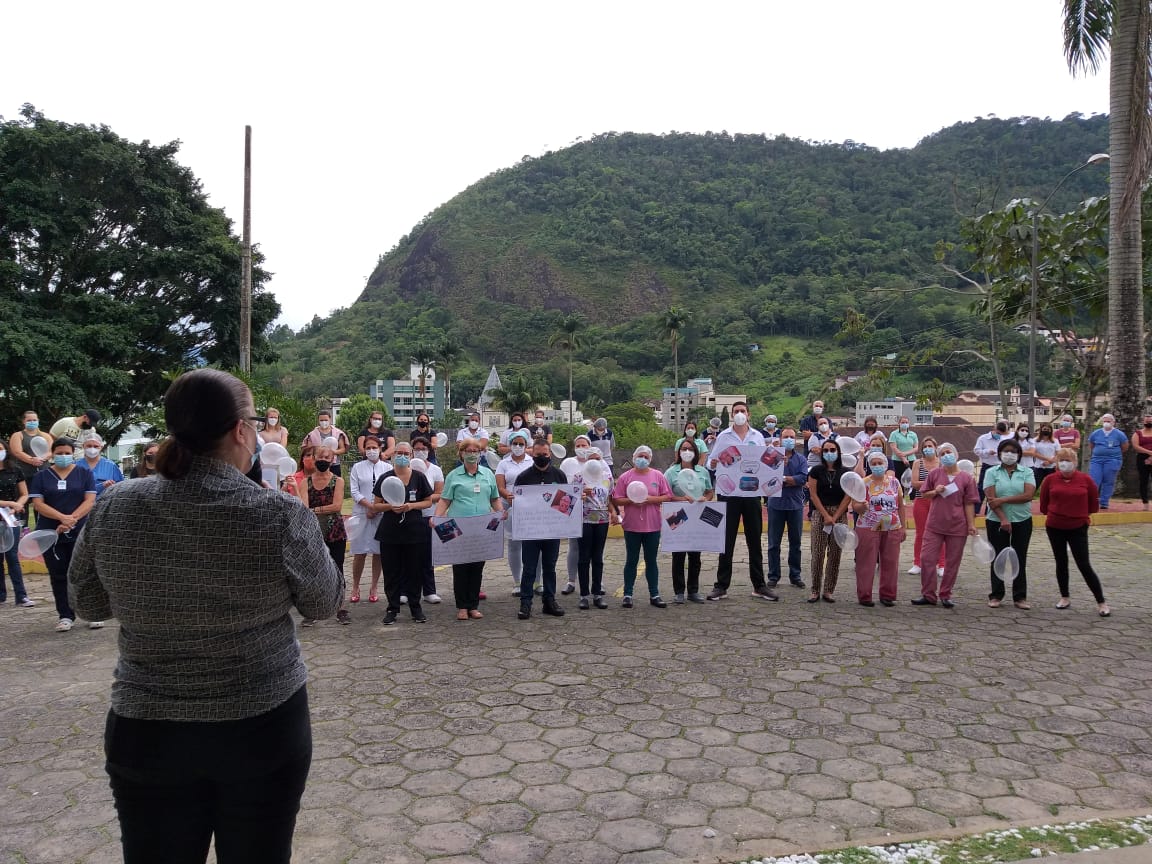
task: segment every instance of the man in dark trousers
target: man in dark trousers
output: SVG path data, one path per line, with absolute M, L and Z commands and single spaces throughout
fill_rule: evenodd
M 517 618 L 524 620 L 531 617 L 533 586 L 537 577 L 537 567 L 541 567 L 542 605 L 544 614 L 563 617 L 564 611 L 556 601 L 556 566 L 562 540 L 558 539 L 522 540 L 522 557 L 523 565 L 520 588 L 520 607 Z M 513 487 L 547 484 L 565 484 L 569 482 L 565 474 L 552 464 L 550 445 L 545 437 L 538 437 L 533 441 L 532 454 L 533 466 L 519 473 Z

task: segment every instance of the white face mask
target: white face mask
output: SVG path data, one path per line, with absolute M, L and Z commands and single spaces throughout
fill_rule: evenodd
M 100 453 L 100 449 L 93 447 L 88 447 L 84 448 L 85 458 L 93 459 L 98 457 Z
M 736 412 L 732 417 L 733 425 L 740 427 L 745 425 L 747 422 L 747 414 L 743 412 Z
M 577 447 L 576 450 L 577 457 L 581 459 L 588 459 L 591 449 L 592 448 L 584 447 Z
M 1106 431 L 1110 431 L 1113 427 L 1113 423 L 1109 421 L 1102 422 L 1102 428 Z
M 822 414 L 824 410 L 822 406 L 814 406 L 813 411 L 814 415 L 818 416 Z
M 829 425 L 825 423 L 818 427 L 819 432 L 826 434 L 829 430 Z
M 266 417 L 266 425 L 271 427 L 277 425 L 279 418 L 277 417 Z
M 378 429 L 382 427 L 382 419 L 371 419 L 371 426 Z
M 331 421 L 322 420 L 318 422 L 319 429 L 325 430 L 331 427 Z
M 522 456 L 525 452 L 525 445 L 521 443 L 522 444 L 515 444 L 511 445 L 511 453 L 515 456 Z
M 680 452 L 681 461 L 685 463 L 691 462 L 695 454 L 694 451 L 689 450 L 685 450 Z
M 1023 440 L 1027 439 L 1029 434 L 1028 431 L 1018 431 L 1017 434 L 1018 439 Z
M 523 426 L 522 421 L 518 420 L 512 420 L 512 427 L 515 429 L 519 429 Z
M 540 426 L 544 425 L 544 418 L 540 417 L 536 417 L 534 421 L 535 425 L 539 427 Z
M 479 422 L 474 420 L 468 422 L 468 428 L 473 431 L 477 430 L 479 426 Z
M 1007 451 L 1000 455 L 1000 460 L 1002 464 L 1011 466 L 1014 465 L 1018 462 L 1018 456 L 1015 452 Z
M 0 450 L 0 463 L 2 463 L 6 458 L 6 451 L 4 450 Z
M 380 454 L 380 450 L 377 448 L 373 448 L 365 450 L 365 457 L 371 462 L 375 462 L 379 460 Z
M 1075 463 L 1071 461 L 1058 461 L 1058 468 L 1063 473 L 1072 473 L 1075 469 Z

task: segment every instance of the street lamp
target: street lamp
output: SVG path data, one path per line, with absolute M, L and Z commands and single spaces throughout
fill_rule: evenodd
M 1089 157 L 1085 162 L 1065 174 L 1039 206 L 1032 211 L 1031 275 L 1028 384 L 1029 402 L 1029 429 L 1034 432 L 1036 391 L 1035 386 L 1038 285 L 1038 223 L 1039 215 L 1056 193 L 1071 176 L 1088 167 L 1106 161 L 1110 158 L 1108 153 L 1096 153 Z M 1006 408 L 1001 406 L 1007 417 Z

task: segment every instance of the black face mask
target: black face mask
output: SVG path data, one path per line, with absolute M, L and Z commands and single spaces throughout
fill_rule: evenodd
M 533 455 L 533 462 L 537 467 L 542 469 L 548 467 L 551 461 L 551 457 L 547 455 Z
M 417 425 L 420 427 L 426 427 L 429 425 L 429 421 L 425 420 L 421 421 L 418 421 Z
M 328 471 L 332 464 L 329 460 L 316 460 L 314 464 L 317 471 L 322 473 Z
M 876 426 L 865 426 L 865 431 L 869 434 L 874 434 L 876 430 Z

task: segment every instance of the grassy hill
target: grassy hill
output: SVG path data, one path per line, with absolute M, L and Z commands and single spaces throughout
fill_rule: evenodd
M 758 135 L 610 133 L 518 164 L 482 179 L 430 214 L 381 258 L 357 303 L 294 333 L 273 334 L 282 360 L 259 371 L 285 389 L 307 396 L 361 391 L 374 379 L 401 375 L 414 351 L 448 339 L 465 351 L 451 370 L 455 394 L 476 396 L 489 364 L 527 373 L 557 399 L 567 392 L 567 364 L 546 346 L 564 316 L 578 313 L 587 323 L 575 373 L 576 398 L 607 403 L 653 395 L 672 379 L 671 349 L 659 330 L 660 315 L 673 304 L 693 315 L 681 341 L 680 378 L 710 374 L 721 388 L 737 387 L 764 401 L 809 398 L 845 368 L 867 368 L 874 358 L 897 353 L 906 380 L 876 384 L 910 391 L 936 376 L 973 386 L 989 383 L 992 371 L 980 364 L 952 370 L 940 359 L 957 347 L 981 349 L 988 327 L 972 318 L 967 299 L 941 289 L 915 290 L 944 280 L 932 257 L 938 241 L 956 241 L 961 220 L 1020 196 L 1044 196 L 1068 170 L 1107 146 L 1107 118 L 1072 116 L 1060 121 L 990 118 L 955 124 L 906 149 L 883 151 L 850 142 L 832 144 Z M 1105 190 L 1103 177 L 1085 171 L 1072 178 L 1052 207 L 1058 209 Z M 1011 378 L 1023 359 L 1006 323 L 1006 367 Z

